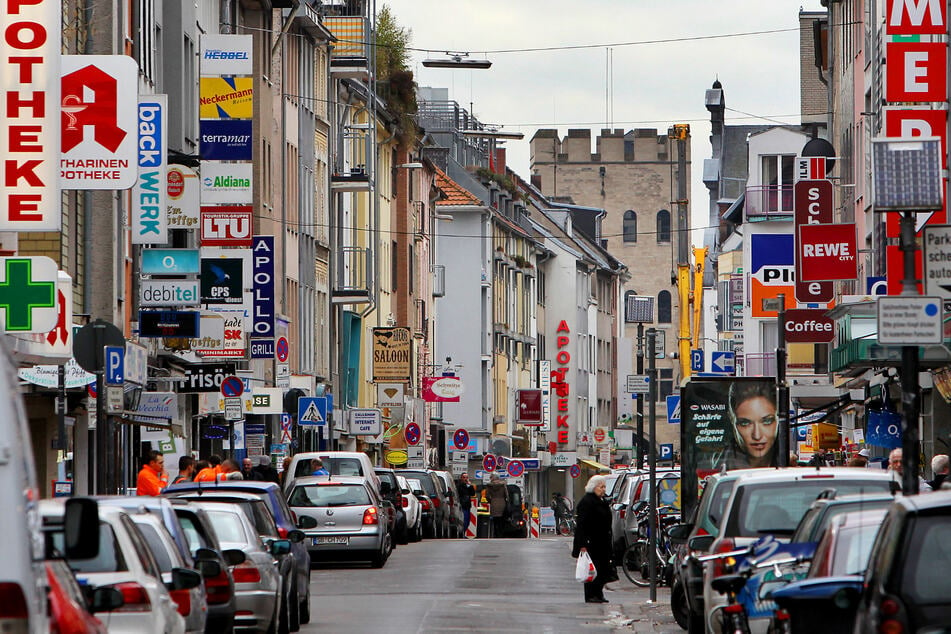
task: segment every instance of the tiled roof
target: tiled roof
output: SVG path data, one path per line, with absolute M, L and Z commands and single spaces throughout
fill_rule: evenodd
M 459 185 L 454 181 L 444 172 L 435 166 L 436 179 L 435 177 L 437 187 L 443 192 L 445 198 L 435 203 L 439 206 L 478 205 L 482 205 L 482 201 L 470 192 Z

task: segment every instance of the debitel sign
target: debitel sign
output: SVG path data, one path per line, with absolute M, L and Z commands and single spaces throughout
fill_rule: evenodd
M 198 306 L 200 302 L 200 292 L 198 280 L 140 280 L 140 305 L 145 306 L 179 307 L 186 306 Z

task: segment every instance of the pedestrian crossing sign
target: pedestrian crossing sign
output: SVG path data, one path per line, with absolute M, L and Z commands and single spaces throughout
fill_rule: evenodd
M 298 424 L 304 426 L 326 426 L 326 399 L 323 397 L 301 397 L 298 402 Z

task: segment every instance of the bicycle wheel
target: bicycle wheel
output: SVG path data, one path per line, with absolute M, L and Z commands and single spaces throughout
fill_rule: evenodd
M 558 521 L 558 533 L 563 536 L 568 536 L 572 534 L 572 529 L 570 523 L 566 519 L 562 519 Z
M 626 549 L 622 558 L 621 567 L 626 577 L 635 585 L 641 587 L 645 587 L 649 586 L 649 579 L 645 578 L 643 573 L 645 564 L 645 559 L 647 543 L 643 540 L 638 540 Z

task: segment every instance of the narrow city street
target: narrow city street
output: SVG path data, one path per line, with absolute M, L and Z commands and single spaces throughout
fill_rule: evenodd
M 312 570 L 312 623 L 301 628 L 301 632 L 643 632 L 682 633 L 670 613 L 667 588 L 659 588 L 657 604 L 648 604 L 649 589 L 632 586 L 624 577 L 606 588 L 609 604 L 584 604 L 581 585 L 573 579 L 574 561 L 570 556 L 570 538 L 549 537 L 538 540 L 511 539 L 489 540 L 434 540 L 399 546 L 383 569 L 375 570 L 361 564 L 322 565 Z

